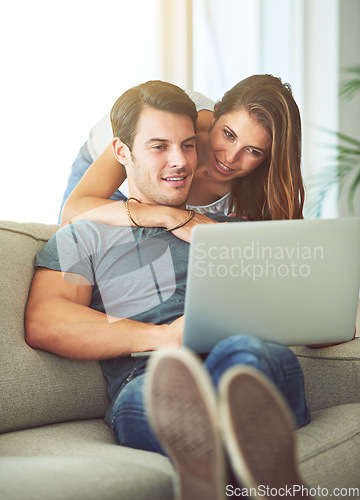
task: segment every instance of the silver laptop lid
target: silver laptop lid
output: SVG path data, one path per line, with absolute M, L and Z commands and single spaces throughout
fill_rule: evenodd
M 185 309 L 184 344 L 197 352 L 208 352 L 218 341 L 231 335 L 243 334 L 256 336 L 264 340 L 293 345 L 339 342 L 350 340 L 354 334 L 360 283 L 360 217 L 342 219 L 247 222 L 197 226 L 193 231 L 190 253 Z

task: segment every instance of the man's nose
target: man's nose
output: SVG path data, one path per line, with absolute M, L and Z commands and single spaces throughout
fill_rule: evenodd
M 170 152 L 169 158 L 169 162 L 171 167 L 182 167 L 186 165 L 187 164 L 187 160 L 183 150 L 181 147 L 174 147 Z

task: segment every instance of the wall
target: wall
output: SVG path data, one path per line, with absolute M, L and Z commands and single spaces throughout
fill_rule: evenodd
M 85 142 L 90 129 L 110 108 L 118 96 L 127 88 L 148 79 L 161 77 L 159 11 L 158 0 L 64 0 L 57 2 L 46 0 L 13 0 L 9 2 L 2 2 L 0 8 L 0 44 L 2 52 L 1 60 L 0 101 L 1 110 L 0 123 L 1 153 L 0 218 L 21 221 L 57 222 L 60 204 L 71 165 L 81 145 Z
M 340 17 L 339 21 L 340 39 L 339 51 L 340 71 L 349 67 L 360 64 L 360 0 L 348 0 L 340 2 Z M 355 97 L 351 99 L 341 99 L 339 103 L 339 131 L 354 138 L 360 141 L 360 90 Z M 347 204 L 349 182 L 341 195 L 339 206 L 339 212 L 341 216 L 346 216 L 350 214 Z M 354 201 L 355 214 L 360 216 L 360 182 Z M 342 79 L 348 79 L 349 75 L 342 74 Z M 358 175 L 360 175 L 360 157 L 359 162 Z
M 303 118 L 304 146 L 303 169 L 306 179 L 328 162 L 329 151 L 324 145 L 334 141 L 330 134 L 319 131 L 322 127 L 360 136 L 360 97 L 349 103 L 337 99 L 340 68 L 360 62 L 360 0 L 354 0 L 201 0 L 102 0 L 66 0 L 55 4 L 46 0 L 15 0 L 0 5 L 0 42 L 2 46 L 0 96 L 1 109 L 0 132 L 2 152 L 0 192 L 0 219 L 56 222 L 62 195 L 71 165 L 91 126 L 106 113 L 120 93 L 130 86 L 152 78 L 161 78 L 187 88 L 193 88 L 216 100 L 233 84 L 252 73 L 269 72 L 280 76 L 291 84 Z M 337 189 L 328 195 L 323 216 L 337 216 Z M 339 212 L 346 215 L 346 208 L 343 200 Z
M 339 82 L 342 76 L 342 70 L 350 65 L 360 64 L 360 0 L 304 0 L 304 71 L 303 75 L 304 83 L 304 172 L 307 180 L 325 168 L 329 177 L 336 175 L 336 146 L 339 142 L 333 132 L 339 131 L 360 138 L 360 102 L 359 97 L 349 102 L 339 98 Z M 349 215 L 346 205 L 347 192 L 342 196 L 340 205 L 338 205 L 338 188 L 335 184 L 327 193 L 321 217 L 333 217 Z M 312 201 L 311 190 L 308 194 L 308 202 Z M 359 195 L 356 203 L 359 205 Z

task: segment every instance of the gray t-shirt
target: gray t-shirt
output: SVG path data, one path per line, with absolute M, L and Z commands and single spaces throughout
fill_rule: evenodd
M 114 317 L 127 318 L 139 321 L 157 324 L 170 323 L 183 314 L 187 271 L 189 244 L 160 228 L 135 228 L 110 226 L 86 220 L 82 220 L 58 230 L 36 257 L 35 266 L 65 272 L 64 279 L 70 280 L 74 273 L 84 277 L 86 283 L 93 286 L 91 308 L 109 315 L 110 322 Z M 109 384 L 108 390 L 111 399 L 115 396 L 121 385 L 135 365 L 143 362 L 128 356 L 124 356 L 108 360 L 102 361 L 102 367 Z
M 90 307 L 109 316 L 109 321 L 114 321 L 114 317 L 119 318 L 127 318 L 143 322 L 158 324 L 169 324 L 184 313 L 185 294 L 188 262 L 189 244 L 160 228 L 139 228 L 110 226 L 87 220 L 81 220 L 73 224 L 66 226 L 53 235 L 45 246 L 36 256 L 35 266 L 64 272 L 64 279 L 69 280 L 76 274 L 85 278 L 84 283 L 92 286 L 92 299 Z M 133 358 L 128 355 L 101 361 L 104 374 L 107 379 L 109 396 L 113 400 L 134 367 L 146 366 L 146 358 Z M 221 221 L 235 222 L 241 219 L 209 214 L 208 217 Z

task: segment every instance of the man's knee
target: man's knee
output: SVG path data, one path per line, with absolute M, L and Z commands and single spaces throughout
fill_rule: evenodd
M 246 354 L 252 357 L 264 359 L 271 359 L 273 364 L 279 363 L 284 366 L 298 365 L 298 361 L 294 353 L 286 346 L 282 344 L 271 343 L 250 335 L 235 335 L 227 338 L 219 342 L 213 349 L 211 354 L 216 357 L 220 357 L 224 356 L 228 358 L 234 355 L 240 354 L 244 355 Z
M 255 351 L 263 351 L 269 348 L 267 343 L 256 337 L 248 335 L 234 335 L 227 338 L 219 342 L 216 346 L 217 350 L 232 351 L 246 350 Z

